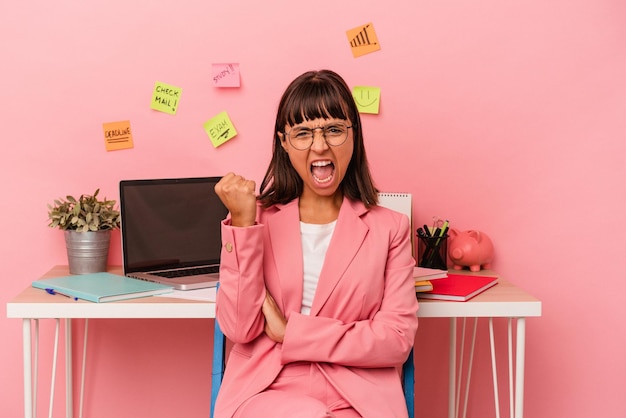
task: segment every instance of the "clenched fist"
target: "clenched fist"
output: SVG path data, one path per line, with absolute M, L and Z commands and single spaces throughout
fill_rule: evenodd
M 254 225 L 256 217 L 256 205 L 255 182 L 251 180 L 247 180 L 243 176 L 237 175 L 231 172 L 223 176 L 221 180 L 216 184 L 215 189 L 216 193 L 231 214 L 231 222 L 233 226 L 240 227 L 250 226 Z

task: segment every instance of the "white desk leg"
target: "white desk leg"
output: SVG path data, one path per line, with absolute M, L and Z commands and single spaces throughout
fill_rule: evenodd
M 490 347 L 491 347 L 492 372 L 494 393 L 495 409 L 496 418 L 500 418 L 499 393 L 497 374 L 496 356 L 495 347 L 495 343 L 493 323 L 493 319 L 491 316 L 489 320 Z
M 465 388 L 465 392 L 463 406 L 463 412 L 462 417 L 465 418 L 467 414 L 467 409 L 469 396 L 470 382 L 471 375 L 473 367 L 473 360 L 477 330 L 478 319 L 476 316 L 474 319 L 474 325 L 473 330 L 471 347 L 467 378 Z
M 83 417 L 84 394 L 85 380 L 85 375 L 87 356 L 88 329 L 89 319 L 85 318 L 83 346 L 81 376 L 80 396 L 79 401 L 79 418 Z
M 457 326 L 457 319 L 453 317 L 454 318 L 450 318 L 450 324 L 449 367 L 449 395 L 448 418 L 455 418 L 456 410 L 455 394 L 456 368 L 456 348 Z
M 56 317 L 55 322 L 55 334 L 53 352 L 53 360 L 52 367 L 51 382 L 49 404 L 49 417 L 51 418 L 53 410 L 55 396 L 56 380 L 56 371 L 58 360 L 58 345 L 59 337 L 60 319 Z
M 31 324 L 31 320 L 25 318 L 23 321 L 23 358 L 24 380 L 24 414 L 25 418 L 33 418 L 33 399 L 32 392 L 33 388 L 32 383 L 32 345 Z
M 459 408 L 460 404 L 461 392 L 461 386 L 463 371 L 463 363 L 465 355 L 464 353 L 465 345 L 466 326 L 467 318 L 463 318 L 462 321 L 461 335 L 461 339 L 460 346 L 458 350 L 458 360 L 456 364 L 458 370 L 456 383 L 455 398 L 455 417 L 458 418 L 460 409 Z
M 65 363 L 66 393 L 66 418 L 73 418 L 73 396 L 72 373 L 72 323 L 70 318 L 66 318 L 65 321 Z
M 512 318 L 508 318 L 507 324 L 508 324 L 507 330 L 508 340 L 508 345 L 507 343 L 508 351 L 508 362 L 509 370 L 508 368 L 509 378 L 509 417 L 514 418 L 514 404 L 515 406 L 514 397 L 514 375 L 513 366 L 512 343 Z
M 524 381 L 525 353 L 525 318 L 517 318 L 517 330 L 516 353 L 515 401 L 515 418 L 523 418 Z

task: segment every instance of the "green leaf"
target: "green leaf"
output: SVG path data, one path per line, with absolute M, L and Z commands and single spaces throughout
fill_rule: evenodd
M 47 204 L 48 214 L 48 226 L 58 228 L 62 230 L 92 231 L 116 229 L 120 227 L 120 212 L 115 209 L 116 200 L 105 199 L 99 201 L 97 197 L 100 191 L 99 187 L 93 195 L 81 194 L 78 200 L 72 196 L 68 195 L 65 200 L 61 198 L 54 200 L 54 205 Z

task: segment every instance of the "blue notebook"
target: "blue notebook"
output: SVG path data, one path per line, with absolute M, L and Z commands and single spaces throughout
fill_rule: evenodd
M 42 279 L 32 282 L 33 287 L 45 290 L 52 294 L 58 293 L 69 297 L 82 299 L 93 302 L 108 302 L 157 295 L 172 291 L 174 287 L 165 285 L 131 278 L 105 272 L 97 273 L 67 276 L 48 279 Z

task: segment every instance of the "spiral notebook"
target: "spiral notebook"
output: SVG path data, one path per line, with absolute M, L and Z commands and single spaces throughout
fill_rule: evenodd
M 411 231 L 413 230 L 412 211 L 412 195 L 409 193 L 383 192 L 378 193 L 379 205 L 403 214 L 408 215 L 410 226 Z M 412 248 L 414 248 L 414 234 L 411 234 L 411 238 Z

